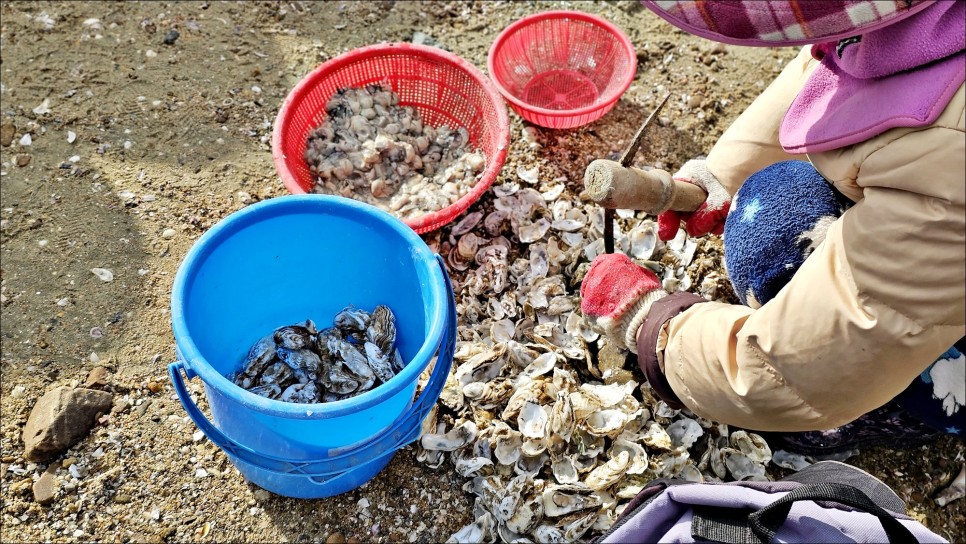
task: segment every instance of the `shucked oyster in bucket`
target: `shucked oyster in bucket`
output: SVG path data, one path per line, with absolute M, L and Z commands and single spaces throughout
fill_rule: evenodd
M 411 219 L 447 207 L 469 192 L 480 178 L 485 168 L 484 153 L 471 149 L 468 131 L 462 127 L 454 128 L 446 126 L 433 127 L 425 124 L 416 109 L 410 106 L 400 106 L 398 94 L 377 85 L 369 85 L 362 88 L 342 88 L 326 103 L 327 118 L 308 135 L 304 158 L 315 181 L 312 192 L 336 194 L 366 202 L 405 219 Z
M 250 349 L 240 369 L 229 377 L 235 384 L 251 392 L 271 399 L 285 402 L 306 403 L 331 402 L 361 394 L 391 379 L 405 364 L 396 346 L 395 316 L 387 306 L 379 305 L 371 312 L 349 306 L 334 316 L 332 327 L 319 330 L 312 320 L 278 328 L 256 342 Z

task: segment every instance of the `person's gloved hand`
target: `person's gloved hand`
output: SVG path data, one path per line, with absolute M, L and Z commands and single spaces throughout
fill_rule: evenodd
M 637 353 L 637 332 L 647 316 L 651 304 L 667 295 L 658 277 L 651 271 L 636 264 L 625 254 L 604 254 L 595 258 L 581 285 L 581 307 L 583 314 L 591 322 L 592 326 L 600 331 L 619 347 Z
M 689 236 L 701 236 L 709 233 L 716 234 L 722 234 L 725 220 L 731 205 L 731 197 L 714 176 L 707 168 L 703 159 L 696 159 L 686 162 L 679 171 L 672 176 L 674 180 L 687 182 L 699 186 L 708 193 L 707 199 L 695 212 L 678 212 L 671 209 L 658 215 L 658 235 L 661 240 L 666 241 L 673 239 L 677 233 L 682 219 Z

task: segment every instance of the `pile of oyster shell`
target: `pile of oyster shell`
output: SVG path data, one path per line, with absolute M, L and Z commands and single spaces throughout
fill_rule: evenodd
M 338 313 L 333 320 L 334 326 L 319 331 L 312 320 L 281 327 L 257 341 L 250 349 L 240 370 L 228 377 L 237 385 L 253 393 L 275 400 L 297 403 L 331 402 L 361 394 L 390 379 L 404 367 L 405 363 L 395 345 L 396 335 L 395 318 L 388 306 L 380 305 L 371 312 L 349 307 Z
M 308 134 L 304 158 L 315 180 L 313 191 L 344 196 L 367 202 L 404 219 L 413 218 L 441 209 L 454 203 L 474 186 L 484 170 L 485 158 L 482 152 L 471 150 L 468 131 L 462 127 L 433 127 L 425 124 L 414 107 L 399 105 L 399 97 L 395 92 L 377 85 L 369 85 L 362 88 L 345 88 L 338 90 L 325 106 L 327 118 Z
M 808 464 L 806 459 L 771 450 L 763 437 L 700 418 L 686 410 L 674 410 L 656 397 L 637 369 L 625 364 L 623 354 L 605 345 L 605 340 L 588 327 L 579 310 L 579 285 L 592 259 L 603 252 L 603 210 L 580 200 L 564 178 L 540 180 L 539 170 L 519 167 L 516 179 L 495 187 L 462 219 L 429 242 L 444 257 L 453 280 L 459 319 L 459 338 L 453 367 L 437 405 L 424 422 L 416 457 L 430 467 L 453 470 L 467 479 L 464 489 L 475 496 L 474 521 L 450 537 L 450 542 L 568 542 L 591 539 L 607 530 L 643 485 L 657 477 L 677 477 L 694 481 L 765 480 L 768 462 L 797 469 Z M 706 256 L 696 254 L 700 242 L 683 232 L 666 244 L 658 239 L 656 222 L 630 211 L 618 210 L 614 246 L 657 273 L 667 290 L 690 290 L 715 299 L 727 279 L 709 268 Z

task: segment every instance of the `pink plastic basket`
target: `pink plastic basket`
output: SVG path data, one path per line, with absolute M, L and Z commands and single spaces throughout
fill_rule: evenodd
M 550 11 L 524 17 L 503 30 L 492 45 L 488 55 L 488 71 L 499 91 L 521 117 L 534 124 L 554 129 L 573 128 L 592 122 L 610 111 L 631 83 L 636 72 L 636 54 L 630 41 L 619 28 L 598 16 L 576 11 Z
M 470 192 L 448 207 L 404 222 L 418 233 L 429 232 L 447 224 L 473 204 L 492 184 L 504 163 L 509 143 L 509 120 L 504 102 L 489 80 L 473 65 L 457 56 L 437 48 L 406 43 L 387 43 L 358 48 L 329 60 L 317 68 L 296 85 L 286 98 L 278 114 L 273 130 L 272 150 L 274 163 L 284 185 L 292 194 L 304 194 L 314 186 L 314 180 L 303 157 L 309 132 L 321 123 L 326 116 L 325 104 L 339 88 L 379 84 L 389 87 L 399 95 L 401 105 L 409 105 L 417 110 L 425 123 L 434 126 L 464 127 L 468 131 L 471 144 L 481 150 L 487 159 L 484 172 Z

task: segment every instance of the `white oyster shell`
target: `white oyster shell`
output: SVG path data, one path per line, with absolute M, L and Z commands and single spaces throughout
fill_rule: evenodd
M 660 239 L 658 238 L 656 225 L 651 221 L 645 221 L 629 231 L 628 235 L 630 248 L 629 246 L 628 254 L 631 258 L 644 260 L 649 259 L 654 255 L 660 243 Z
M 452 451 L 470 444 L 475 439 L 477 431 L 476 424 L 472 421 L 464 421 L 450 431 L 444 434 L 424 434 L 421 438 L 421 446 L 427 450 L 446 451 Z
M 667 431 L 657 422 L 651 422 L 642 436 L 641 439 L 645 444 L 653 448 L 664 450 L 673 450 L 675 447 Z
M 682 418 L 673 422 L 667 427 L 666 431 L 669 436 L 674 447 L 688 449 L 704 434 L 704 431 L 697 421 L 689 418 Z
M 630 454 L 626 451 L 621 451 L 613 458 L 591 471 L 586 478 L 586 485 L 595 490 L 601 490 L 606 489 L 617 483 L 620 478 L 625 474 L 630 464 Z
M 615 457 L 623 451 L 627 451 L 629 458 L 629 462 L 626 472 L 629 474 L 642 474 L 649 468 L 647 451 L 639 444 L 631 440 L 633 436 L 625 433 L 617 437 L 614 441 L 610 453 L 611 457 Z
M 722 448 L 722 453 L 724 456 L 725 464 L 730 474 L 738 481 L 763 481 L 767 480 L 765 473 L 765 466 L 741 452 L 731 448 Z
M 592 489 L 585 485 L 548 485 L 544 490 L 542 496 L 545 514 L 550 517 L 559 517 L 590 508 L 598 508 L 601 504 L 600 498 L 594 494 Z
M 587 431 L 595 436 L 605 436 L 613 438 L 620 434 L 629 418 L 628 414 L 620 410 L 612 409 L 608 409 L 595 412 L 589 415 L 585 420 Z
M 559 484 L 575 484 L 579 482 L 580 476 L 572 460 L 569 456 L 564 456 L 552 462 L 551 469 L 554 477 Z
M 783 450 L 778 450 L 773 453 L 771 462 L 780 467 L 786 468 L 791 470 L 798 471 L 812 464 L 814 464 L 803 455 Z
M 546 433 L 546 429 L 549 418 L 547 411 L 542 405 L 532 402 L 525 402 L 518 417 L 518 427 L 522 435 L 528 438 L 537 439 L 543 439 Z
M 772 452 L 766 441 L 760 435 L 742 430 L 738 430 L 731 434 L 731 444 L 743 454 L 753 461 L 761 465 L 765 465 L 772 459 Z

